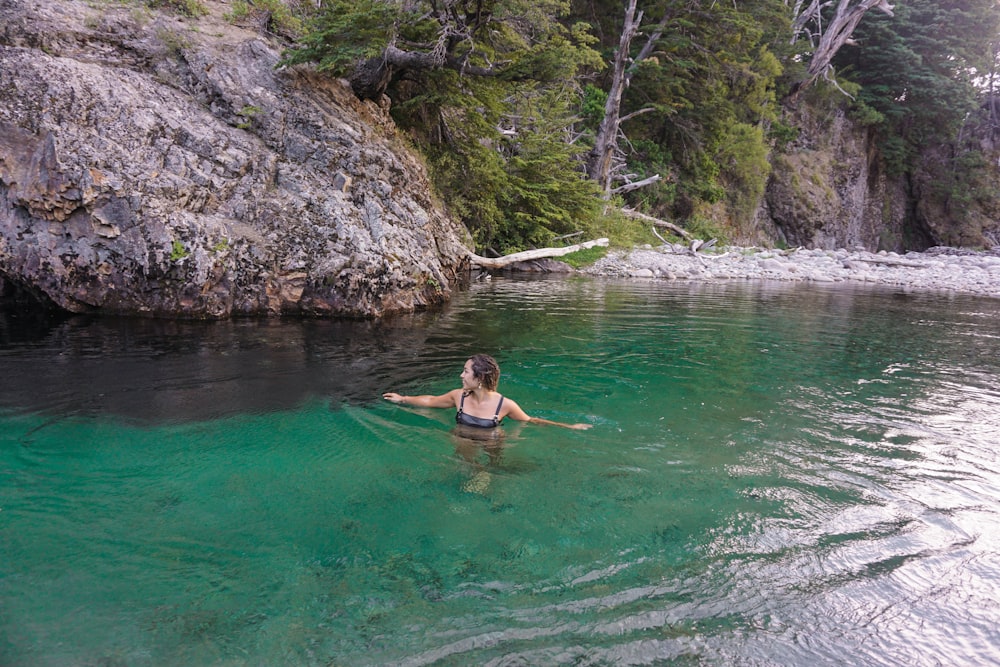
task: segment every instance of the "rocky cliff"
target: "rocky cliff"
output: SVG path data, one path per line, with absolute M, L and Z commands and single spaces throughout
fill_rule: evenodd
M 1000 244 L 1000 201 L 994 194 L 1000 186 L 1000 157 L 994 128 L 969 125 L 967 143 L 978 150 L 985 162 L 975 173 L 976 182 L 957 188 L 950 184 L 954 147 L 924 146 L 915 172 L 889 176 L 882 169 L 877 147 L 870 132 L 849 119 L 842 104 L 832 105 L 827 101 L 788 109 L 787 123 L 800 129 L 798 138 L 772 155 L 772 172 L 755 225 L 773 240 L 792 246 L 832 250 L 839 248 L 896 251 L 922 250 L 937 246 L 990 248 Z
M 798 139 L 772 157 L 772 172 L 762 209 L 762 217 L 774 225 L 777 237 L 787 245 L 826 249 L 849 248 L 895 251 L 904 250 L 903 237 L 908 214 L 908 198 L 904 181 L 890 178 L 879 172 L 868 132 L 850 121 L 840 107 L 823 109 L 804 105 L 789 111 L 789 121 L 801 130 Z
M 203 318 L 272 314 L 371 316 L 418 309 L 446 299 L 460 277 L 468 240 L 466 231 L 434 199 L 424 167 L 397 134 L 384 109 L 357 100 L 346 85 L 302 68 L 279 68 L 280 45 L 224 20 L 225 4 L 203 0 L 211 15 L 191 20 L 136 5 L 60 0 L 0 0 L 0 284 L 37 294 L 70 311 Z

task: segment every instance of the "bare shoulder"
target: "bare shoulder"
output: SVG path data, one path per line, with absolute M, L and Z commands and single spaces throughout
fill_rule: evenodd
M 530 418 L 523 410 L 516 401 L 504 395 L 504 401 L 501 413 L 501 417 L 507 417 L 519 421 L 528 421 Z

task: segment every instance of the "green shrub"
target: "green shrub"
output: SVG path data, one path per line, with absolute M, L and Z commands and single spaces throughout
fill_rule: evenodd
M 171 252 L 169 258 L 171 261 L 176 262 L 181 260 L 189 256 L 189 252 L 180 241 L 176 239 L 172 241 L 171 248 Z
M 724 228 L 717 223 L 702 216 L 694 216 L 687 221 L 686 228 L 689 233 L 696 238 L 705 240 L 718 239 L 719 245 L 725 245 L 728 241 L 728 234 Z

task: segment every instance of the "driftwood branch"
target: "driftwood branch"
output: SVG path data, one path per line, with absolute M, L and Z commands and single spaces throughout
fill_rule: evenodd
M 928 265 L 924 263 L 898 259 L 866 258 L 859 258 L 850 261 L 859 261 L 877 265 L 892 266 L 899 266 L 913 268 L 928 268 Z
M 654 225 L 654 226 L 668 229 L 685 239 L 689 241 L 695 240 L 687 231 L 672 223 L 641 213 L 632 209 L 624 207 L 620 209 L 621 213 L 627 217 L 643 221 Z
M 538 259 L 557 257 L 597 246 L 606 246 L 610 243 L 608 238 L 600 238 L 595 240 L 560 248 L 543 248 L 515 253 L 497 258 L 489 258 L 480 256 L 470 252 L 469 258 L 472 265 L 490 269 L 502 268 L 511 264 Z

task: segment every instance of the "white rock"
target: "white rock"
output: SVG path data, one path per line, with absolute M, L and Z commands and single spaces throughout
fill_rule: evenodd
M 694 257 L 684 248 L 680 254 L 635 250 L 627 256 L 612 254 L 600 261 L 589 273 L 643 277 L 658 277 L 664 280 L 697 280 L 758 279 L 793 281 L 813 281 L 819 283 L 851 281 L 861 283 L 895 285 L 907 290 L 944 290 L 1000 297 L 1000 255 L 980 252 L 943 250 L 921 253 L 908 252 L 904 261 L 896 254 L 883 251 L 874 253 L 858 250 L 852 252 L 800 249 L 792 251 L 768 251 L 752 252 L 739 248 L 726 248 L 727 255 L 719 257 Z

